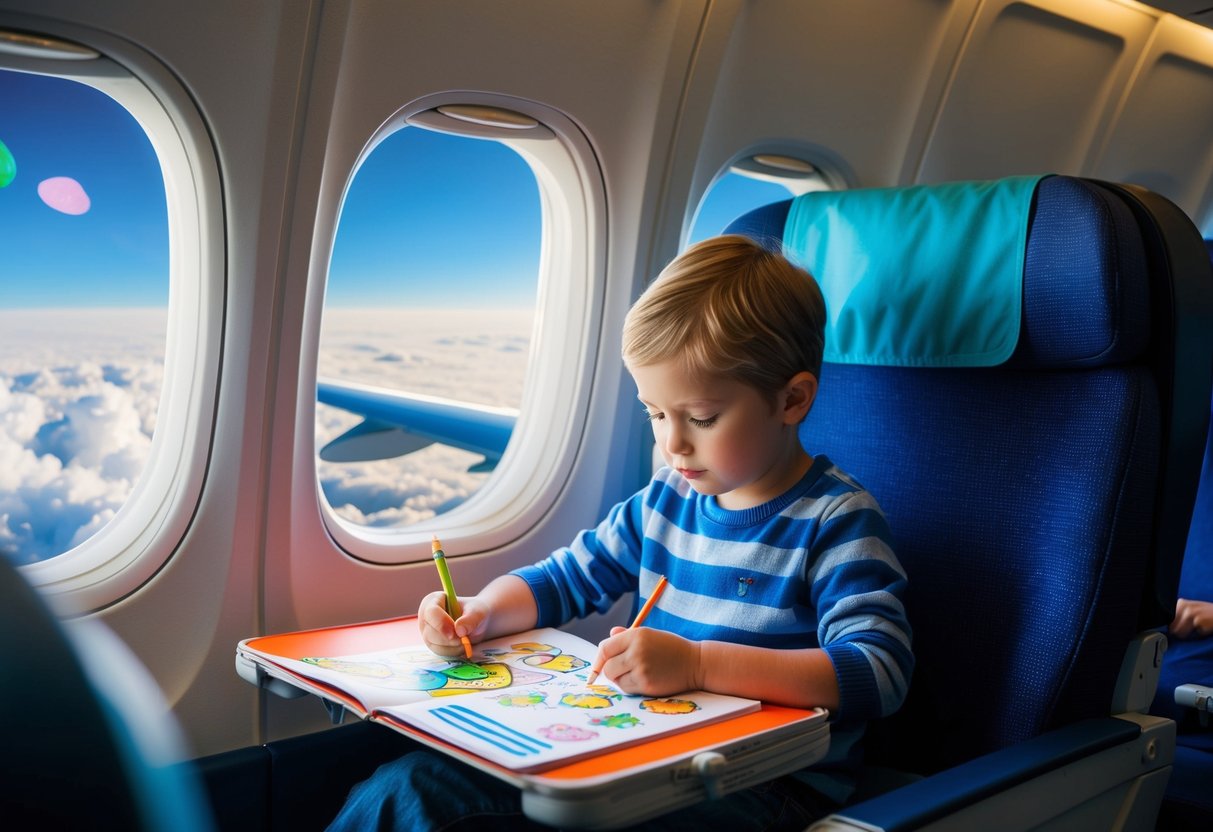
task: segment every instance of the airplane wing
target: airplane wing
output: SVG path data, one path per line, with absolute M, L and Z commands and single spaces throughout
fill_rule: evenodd
M 363 421 L 324 446 L 319 453 L 321 459 L 331 462 L 353 462 L 392 458 L 416 451 L 435 443 L 447 445 L 483 455 L 484 459 L 469 468 L 470 472 L 486 472 L 494 469 L 507 445 L 518 416 L 516 409 L 492 407 L 348 382 L 320 379 L 317 385 L 317 401 L 364 416 Z

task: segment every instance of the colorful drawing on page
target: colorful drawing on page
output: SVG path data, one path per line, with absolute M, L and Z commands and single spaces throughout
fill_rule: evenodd
M 551 745 L 523 734 L 506 725 L 486 716 L 459 705 L 433 709 L 430 714 L 455 729 L 516 757 L 525 757 L 541 753 L 544 749 L 552 749 Z
M 436 697 L 459 695 L 478 691 L 503 689 L 515 685 L 532 685 L 552 679 L 553 674 L 531 669 L 520 664 L 511 666 L 500 662 L 475 663 L 462 660 L 445 660 L 425 651 L 393 651 L 382 654 L 370 654 L 360 657 L 309 657 L 299 660 L 304 664 L 344 676 L 355 677 L 363 684 L 386 690 L 402 690 L 423 692 Z
M 552 678 L 550 674 L 538 673 L 519 666 L 513 666 L 497 663 L 487 663 L 478 666 L 485 672 L 481 678 L 458 679 L 448 678 L 446 684 L 442 688 L 430 690 L 429 694 L 434 697 L 441 697 L 488 690 L 497 690 L 517 685 L 533 685 Z
M 535 642 L 518 642 L 507 647 L 486 648 L 482 654 L 497 661 L 509 661 L 518 658 L 540 654 L 559 655 L 562 651 L 553 645 Z
M 524 658 L 523 662 L 529 666 L 560 673 L 570 673 L 587 667 L 590 662 L 569 654 L 554 655 L 550 654 L 536 654 Z
M 508 687 L 514 684 L 514 675 L 508 665 L 495 663 L 478 665 L 484 674 L 476 678 L 458 679 L 447 677 L 447 684 L 442 688 L 430 691 L 430 696 L 449 696 L 484 690 L 494 690 Z
M 673 715 L 687 715 L 699 709 L 698 704 L 691 700 L 672 698 L 646 699 L 639 704 L 640 709 L 656 714 Z
M 532 691 L 515 694 L 502 694 L 495 699 L 502 707 L 521 708 L 532 708 L 540 706 L 550 709 L 552 706 L 547 703 L 547 694 L 539 691 Z
M 612 707 L 618 700 L 622 699 L 622 695 L 617 693 L 608 694 L 580 692 L 574 692 L 563 695 L 560 700 L 560 704 L 564 706 L 583 709 L 602 709 Z
M 558 742 L 578 742 L 591 740 L 597 738 L 598 733 L 581 727 L 563 723 L 557 723 L 551 725 L 540 727 L 537 732 L 546 739 Z
M 607 728 L 623 729 L 632 728 L 643 724 L 640 719 L 628 713 L 614 714 L 589 719 L 589 725 Z
M 445 668 L 440 671 L 443 675 L 460 682 L 478 680 L 487 678 L 490 674 L 483 666 L 469 662 L 460 662 L 450 667 Z
M 551 674 L 534 671 L 522 666 L 514 666 L 510 668 L 513 680 L 511 684 L 519 686 L 531 686 L 554 678 Z

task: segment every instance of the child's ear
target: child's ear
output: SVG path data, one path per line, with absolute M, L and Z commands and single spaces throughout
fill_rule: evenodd
M 818 388 L 818 381 L 815 375 L 806 371 L 802 371 L 791 378 L 783 390 L 783 420 L 785 424 L 799 424 L 807 415 L 815 399 Z

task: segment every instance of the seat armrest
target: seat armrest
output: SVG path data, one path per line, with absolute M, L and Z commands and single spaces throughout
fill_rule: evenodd
M 1169 647 L 1165 632 L 1156 629 L 1140 633 L 1130 642 L 1125 654 L 1111 705 L 1111 713 L 1123 713 L 1133 711 L 1141 713 L 1147 712 L 1155 695 L 1161 672 L 1163 657 Z
M 1207 726 L 1210 712 L 1213 708 L 1213 690 L 1210 686 L 1197 684 L 1184 684 L 1176 687 L 1174 691 L 1174 700 L 1176 705 L 1194 709 L 1198 714 L 1201 726 Z
M 1003 802 L 1003 808 L 996 809 L 1006 823 L 1006 811 L 1016 811 L 1016 804 L 1029 802 L 1007 797 L 1015 790 L 1069 766 L 1095 761 L 1096 771 L 1081 778 L 1096 795 L 1129 777 L 1168 767 L 1174 753 L 1174 722 L 1141 714 L 1129 714 L 1119 717 L 1091 719 L 1060 728 L 1014 746 L 978 758 L 845 809 L 814 824 L 810 829 L 820 832 L 863 829 L 890 832 L 920 828 L 978 806 L 991 797 Z M 1077 804 L 1089 797 L 1070 780 L 1070 786 L 1060 789 L 1059 799 Z M 1048 811 L 1046 807 L 1024 805 L 1025 812 Z M 1036 824 L 1026 817 L 1024 824 L 1012 823 L 1012 827 L 1027 828 Z

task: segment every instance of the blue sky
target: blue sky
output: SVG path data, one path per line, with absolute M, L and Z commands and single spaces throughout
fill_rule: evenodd
M 374 149 L 356 173 L 343 207 L 332 255 L 326 302 L 336 306 L 405 305 L 428 307 L 524 307 L 533 305 L 540 250 L 541 220 L 538 186 L 527 164 L 513 151 L 495 142 L 447 135 L 409 127 L 390 135 Z
M 102 93 L 76 82 L 0 70 L 0 138 L 16 162 L 16 178 L 0 191 L 0 242 L 4 264 L 0 272 L 0 308 L 165 306 L 168 300 L 168 239 L 163 180 L 151 144 L 133 117 Z M 538 187 L 524 160 L 496 142 L 450 136 L 413 128 L 396 132 L 376 148 L 353 179 L 343 210 L 331 262 L 327 301 L 335 306 L 525 307 L 533 305 L 541 223 Z M 710 193 L 692 233 L 692 242 L 720 231 L 727 222 L 749 207 L 787 196 L 781 187 L 728 174 Z M 38 184 L 47 178 L 67 176 L 79 182 L 91 200 L 90 210 L 78 216 L 59 212 L 38 197 Z
M 157 160 L 148 140 L 134 118 L 102 92 L 76 82 L 0 70 L 0 138 L 16 162 L 16 177 L 0 191 L 0 235 L 3 267 L 0 271 L 0 307 L 13 308 L 72 306 L 164 306 L 167 302 L 168 241 L 164 187 Z M 79 182 L 91 200 L 91 208 L 83 215 L 68 215 L 52 209 L 38 196 L 38 183 L 53 177 L 69 177 Z
M 752 179 L 735 174 L 729 173 L 719 179 L 708 192 L 689 236 L 689 242 L 693 243 L 720 233 L 731 221 L 752 208 L 789 198 L 791 194 L 781 185 Z

